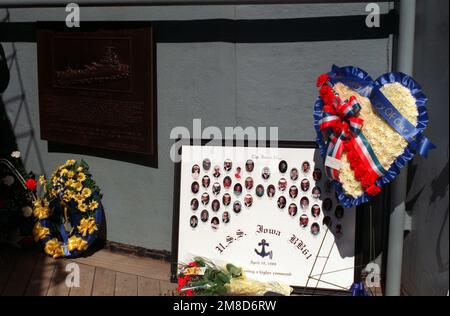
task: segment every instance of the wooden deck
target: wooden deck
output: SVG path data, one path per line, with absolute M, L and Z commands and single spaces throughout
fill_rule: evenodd
M 175 295 L 176 284 L 170 283 L 170 264 L 164 261 L 116 253 L 108 250 L 100 250 L 88 257 L 73 259 L 61 259 L 55 260 L 44 255 L 40 250 L 9 250 L 0 249 L 0 296 L 20 296 L 24 295 L 39 296 L 134 296 Z M 71 271 L 66 272 L 66 266 L 71 263 L 75 263 L 79 266 L 80 274 L 80 287 L 67 287 L 66 279 Z

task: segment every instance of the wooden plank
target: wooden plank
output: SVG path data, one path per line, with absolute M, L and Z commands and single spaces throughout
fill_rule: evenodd
M 7 284 L 10 276 L 15 266 L 17 260 L 19 256 L 19 252 L 17 250 L 3 249 L 2 248 L 2 252 L 0 254 L 0 296 L 3 292 L 3 291 Z
M 159 280 L 142 277 L 138 277 L 138 296 L 155 296 L 160 295 L 160 293 Z
M 94 279 L 95 271 L 95 267 L 94 267 L 79 263 L 75 263 L 79 265 L 80 281 L 79 287 L 74 287 L 70 288 L 69 296 L 88 296 L 92 295 L 92 291 Z
M 167 281 L 170 279 L 170 264 L 165 261 L 120 254 L 103 249 L 96 252 L 90 256 L 85 258 L 78 258 L 73 261 L 93 266 L 139 276 Z
M 116 275 L 115 292 L 115 296 L 137 296 L 138 290 L 137 282 L 138 278 L 136 275 L 127 274 L 125 273 L 117 272 Z
M 172 283 L 168 281 L 159 281 L 160 285 L 160 295 L 165 296 L 176 296 L 178 295 L 176 290 L 178 286 L 176 283 Z
M 92 293 L 93 296 L 113 296 L 115 289 L 115 282 L 116 272 L 106 269 L 96 267 L 95 272 L 94 281 Z
M 23 296 L 27 288 L 37 260 L 39 255 L 38 252 L 30 250 L 23 250 L 20 255 L 13 270 L 12 271 L 2 295 L 7 296 Z
M 52 279 L 53 273 L 55 269 L 55 260 L 43 254 L 41 254 L 38 259 L 36 264 L 32 275 L 27 289 L 25 293 L 26 296 L 46 296 Z
M 53 273 L 52 278 L 47 295 L 50 296 L 68 296 L 70 289 L 66 284 L 66 278 L 69 273 L 65 271 L 66 265 L 71 261 L 62 259 L 57 259 L 55 262 L 55 268 Z

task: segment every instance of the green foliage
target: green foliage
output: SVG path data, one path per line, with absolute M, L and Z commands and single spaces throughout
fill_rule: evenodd
M 225 286 L 226 284 L 230 283 L 231 279 L 242 275 L 242 270 L 231 264 L 227 264 L 226 269 L 219 268 L 215 264 L 208 260 L 204 258 L 200 257 L 196 257 L 194 261 L 198 267 L 205 267 L 206 269 L 204 275 L 198 275 L 192 276 L 188 284 L 188 287 L 193 289 L 198 295 L 203 295 L 207 296 L 214 295 L 222 295 L 226 294 L 227 290 Z
M 226 267 L 227 271 L 231 274 L 233 278 L 242 276 L 242 268 L 239 268 L 234 265 L 230 263 L 226 265 Z

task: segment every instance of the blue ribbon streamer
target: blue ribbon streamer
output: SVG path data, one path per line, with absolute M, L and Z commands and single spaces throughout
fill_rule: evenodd
M 382 118 L 403 137 L 407 140 L 410 145 L 422 156 L 427 157 L 429 150 L 436 148 L 436 146 L 427 138 L 396 109 L 380 90 L 380 86 L 366 73 L 355 67 L 344 67 L 340 68 L 333 64 L 332 71 L 328 74 L 332 84 L 340 82 L 356 91 L 360 94 L 370 99 L 373 107 Z
M 368 292 L 365 290 L 363 282 L 358 282 L 360 283 L 353 283 L 350 289 L 352 293 L 352 296 L 369 296 Z

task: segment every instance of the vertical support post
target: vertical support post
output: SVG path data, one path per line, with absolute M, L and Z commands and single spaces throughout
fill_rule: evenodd
M 405 205 L 407 186 L 407 166 L 404 167 L 392 186 L 391 211 L 389 229 L 389 235 L 387 259 L 386 278 L 386 296 L 399 296 L 401 288 L 401 281 L 405 217 L 406 212 Z M 413 71 L 414 49 L 415 20 L 416 6 L 416 0 L 400 0 L 400 7 L 399 30 L 398 40 L 397 63 L 397 71 L 412 75 Z

